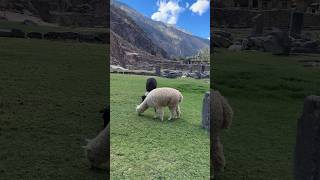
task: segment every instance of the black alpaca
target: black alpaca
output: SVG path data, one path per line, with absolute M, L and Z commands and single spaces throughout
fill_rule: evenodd
M 103 125 L 104 128 L 109 124 L 110 120 L 110 110 L 109 106 L 107 106 L 100 112 L 103 113 L 102 117 L 104 121 L 104 127 Z
M 143 102 L 146 97 L 146 94 L 153 90 L 154 89 L 158 88 L 157 87 L 157 82 L 155 78 L 148 78 L 146 84 L 146 91 L 145 95 L 141 96 L 142 102 Z

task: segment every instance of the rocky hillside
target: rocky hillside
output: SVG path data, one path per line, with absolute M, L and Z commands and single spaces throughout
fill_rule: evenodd
M 116 65 L 120 65 L 126 68 L 128 65 L 139 66 L 143 66 L 142 69 L 151 64 L 156 60 L 162 60 L 168 57 L 167 53 L 161 48 L 154 44 L 145 32 L 122 10 L 118 8 L 111 5 L 110 15 L 111 15 L 110 23 L 111 49 L 111 60 L 110 64 Z
M 126 68 L 132 67 L 129 69 L 139 69 L 148 70 L 148 69 L 152 70 L 154 65 L 158 61 L 162 61 L 165 59 L 164 58 L 156 56 L 153 55 L 147 52 L 136 47 L 132 44 L 127 41 L 120 36 L 118 34 L 111 30 L 110 35 L 110 42 L 111 40 L 110 47 L 111 51 L 110 52 L 110 64 L 113 65 L 119 65 Z
M 111 2 L 114 6 L 119 8 L 125 12 L 134 20 L 137 25 L 139 25 L 148 36 L 153 42 L 155 44 L 163 49 L 167 52 L 170 57 L 186 56 L 190 56 L 196 54 L 200 49 L 209 48 L 210 41 L 209 40 L 194 36 L 176 28 L 168 25 L 161 22 L 154 21 L 147 17 L 146 17 L 133 9 L 122 3 L 115 0 Z
M 40 0 L 0 0 L 0 11 L 6 11 L 15 12 L 28 15 L 32 15 L 41 18 L 44 22 L 55 23 L 65 26 L 72 26 L 95 27 L 100 26 L 104 27 L 108 27 L 107 20 L 109 18 L 108 13 L 109 6 L 106 0 L 101 0 Z
M 134 46 L 155 56 L 164 57 L 166 58 L 168 56 L 166 52 L 162 49 L 155 45 L 145 32 L 123 11 L 120 9 L 112 5 L 111 8 L 110 12 L 111 16 L 111 30 L 117 34 L 125 40 Z

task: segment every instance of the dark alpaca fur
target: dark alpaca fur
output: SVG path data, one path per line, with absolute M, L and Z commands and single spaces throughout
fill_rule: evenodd
M 157 87 L 157 82 L 155 78 L 148 78 L 146 84 L 146 92 L 148 92 L 148 93 L 154 89 L 158 88 Z M 141 96 L 142 101 L 140 102 L 143 102 L 146 97 L 146 95 L 142 95 L 144 96 Z M 156 109 L 154 107 L 154 109 L 156 113 Z
M 155 78 L 148 78 L 147 80 L 146 87 L 146 91 L 149 92 L 156 88 L 157 88 L 157 82 Z
M 103 113 L 102 117 L 104 121 L 104 126 L 103 124 L 104 129 L 109 123 L 110 119 L 110 110 L 109 106 L 107 106 L 102 110 L 99 112 Z
M 157 88 L 157 82 L 155 78 L 148 78 L 146 84 L 146 92 L 148 92 L 152 91 L 152 90 Z M 143 95 L 142 97 L 141 95 L 142 103 L 146 97 L 146 95 Z

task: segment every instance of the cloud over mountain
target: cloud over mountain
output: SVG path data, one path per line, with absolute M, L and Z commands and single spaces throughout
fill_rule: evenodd
M 197 2 L 195 2 L 195 3 L 191 5 L 189 9 L 193 12 L 200 15 L 200 16 L 208 10 L 210 6 L 210 4 L 209 0 L 197 0 Z
M 183 12 L 184 8 L 179 5 L 178 1 L 174 0 L 168 0 L 170 1 L 164 0 L 158 0 L 157 2 L 157 6 L 159 7 L 157 12 L 154 13 L 151 17 L 152 20 L 159 21 L 169 24 L 176 24 L 178 20 L 179 16 L 180 13 Z

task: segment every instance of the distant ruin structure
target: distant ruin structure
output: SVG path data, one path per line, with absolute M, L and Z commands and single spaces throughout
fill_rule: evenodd
M 318 0 L 216 0 L 215 5 L 218 8 L 236 8 L 254 10 L 267 10 L 278 9 L 278 10 L 282 9 L 282 10 L 295 8 L 300 11 L 306 12 L 310 12 L 315 14 L 320 12 L 320 6 L 319 8 L 320 1 Z
M 304 27 L 307 28 L 309 27 L 314 28 L 320 28 L 320 0 L 216 0 L 212 5 L 214 9 L 213 12 L 214 22 L 213 27 L 232 28 L 249 28 L 254 26 L 252 25 L 257 25 L 256 30 L 259 35 L 262 30 L 257 28 L 261 27 L 268 28 L 275 27 L 283 29 L 289 29 L 291 16 L 293 12 L 302 13 L 304 14 L 303 19 Z M 252 18 L 260 14 L 264 14 L 264 22 L 252 22 Z

